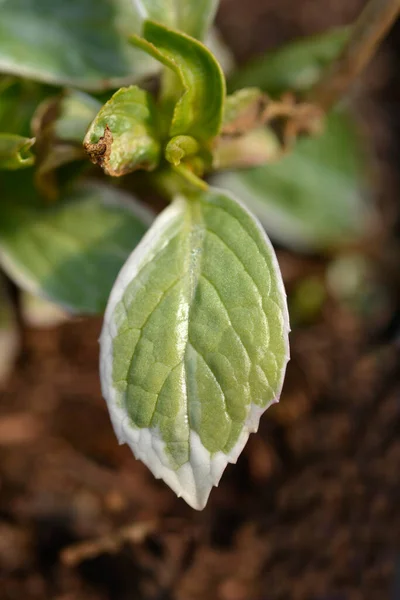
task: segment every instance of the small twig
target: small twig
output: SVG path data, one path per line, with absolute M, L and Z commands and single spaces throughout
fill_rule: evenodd
M 283 154 L 291 151 L 299 135 L 315 135 L 319 133 L 323 130 L 323 121 L 324 115 L 320 107 L 308 102 L 298 102 L 291 93 L 285 93 L 278 102 L 272 102 L 266 108 L 263 115 L 264 123 L 274 127 L 281 119 L 281 134 L 282 150 Z
M 72 567 L 86 560 L 94 558 L 103 553 L 115 553 L 119 551 L 121 547 L 125 542 L 129 542 L 138 544 L 144 541 L 148 535 L 156 529 L 157 524 L 154 520 L 147 522 L 142 522 L 123 527 L 113 534 L 106 535 L 96 539 L 77 543 L 63 549 L 61 553 L 61 561 L 68 566 Z
M 345 95 L 352 84 L 372 58 L 379 44 L 395 21 L 400 11 L 400 0 L 370 0 L 351 29 L 349 41 L 337 60 L 330 66 L 317 83 L 309 92 L 307 100 L 317 105 L 326 112 Z

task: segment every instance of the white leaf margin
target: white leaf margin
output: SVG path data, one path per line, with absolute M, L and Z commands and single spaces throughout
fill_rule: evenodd
M 119 405 L 113 383 L 113 341 L 119 329 L 113 318 L 115 308 L 121 300 L 127 285 L 131 282 L 138 272 L 151 258 L 153 246 L 174 223 L 181 218 L 184 200 L 178 197 L 171 205 L 162 212 L 131 254 L 122 268 L 116 280 L 109 298 L 100 339 L 100 374 L 102 394 L 107 403 L 112 424 L 119 444 L 127 443 L 134 455 L 146 465 L 157 479 L 163 479 L 167 485 L 193 509 L 204 510 L 213 486 L 217 486 L 228 463 L 235 464 L 247 442 L 250 434 L 258 431 L 260 418 L 269 406 L 279 401 L 284 381 L 287 364 L 290 358 L 289 343 L 290 322 L 286 299 L 286 293 L 278 261 L 272 245 L 265 231 L 257 219 L 240 200 L 223 189 L 211 188 L 214 193 L 227 196 L 239 204 L 255 223 L 270 252 L 274 269 L 277 276 L 278 289 L 284 300 L 283 305 L 284 330 L 286 334 L 286 361 L 281 373 L 276 396 L 266 408 L 252 404 L 239 439 L 228 455 L 220 451 L 212 454 L 204 447 L 197 433 L 190 429 L 190 460 L 176 470 L 171 467 L 160 432 L 158 428 L 139 428 L 132 425 L 123 407 Z

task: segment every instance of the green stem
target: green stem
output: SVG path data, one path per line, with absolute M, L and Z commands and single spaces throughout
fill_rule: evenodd
M 307 100 L 319 106 L 325 113 L 343 97 L 356 79 L 373 57 L 379 45 L 396 19 L 400 12 L 400 0 L 370 0 L 352 27 L 348 43 L 336 61 L 330 66 L 317 83 L 310 91 Z
M 171 201 L 177 196 L 181 194 L 193 192 L 193 190 L 201 190 L 203 191 L 208 189 L 207 183 L 198 177 L 183 165 L 182 164 L 177 167 L 174 167 L 170 165 L 164 167 L 151 174 L 151 183 L 163 197 L 169 201 Z

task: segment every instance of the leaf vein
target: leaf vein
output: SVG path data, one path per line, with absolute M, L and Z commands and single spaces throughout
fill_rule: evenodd
M 167 295 L 173 288 L 182 278 L 180 277 L 173 281 L 171 285 L 162 293 L 159 299 L 154 307 L 150 312 L 146 318 L 142 326 L 138 329 L 140 330 L 140 334 L 136 344 L 128 367 L 127 374 L 127 382 L 129 377 L 136 354 L 136 349 L 138 348 L 139 344 L 143 338 L 143 333 L 146 326 L 151 317 L 156 311 L 160 305 Z
M 196 348 L 190 340 L 189 339 L 188 344 L 203 361 L 205 365 L 206 366 L 213 377 L 214 380 L 222 395 L 223 400 L 226 414 L 227 414 L 230 419 L 232 420 L 229 412 L 226 397 L 221 385 L 218 380 L 217 376 L 216 375 L 203 354 Z
M 265 265 L 270 276 L 271 276 L 271 267 L 268 263 L 263 253 L 261 252 L 257 243 L 253 237 L 247 230 L 243 225 L 239 219 L 227 210 L 220 206 L 214 206 L 214 208 L 223 212 L 229 216 L 232 220 L 236 221 L 241 229 L 251 241 L 255 244 L 260 255 Z M 270 294 L 272 287 L 270 284 L 268 292 L 268 296 Z M 228 244 L 225 245 L 229 247 Z M 243 265 L 245 264 L 241 261 Z M 223 241 L 221 237 L 221 241 Z
M 228 309 L 221 296 L 217 288 L 209 278 L 202 273 L 201 276 L 214 290 L 216 294 L 220 301 L 220 302 L 226 313 L 230 327 L 232 328 L 236 335 L 241 345 L 247 356 L 250 363 L 252 362 L 250 355 L 246 347 L 237 330 L 233 324 L 230 317 Z
M 242 267 L 244 271 L 248 276 L 252 282 L 258 293 L 260 299 L 261 297 L 262 300 L 262 294 L 257 284 L 250 273 L 245 265 L 238 255 L 235 252 L 215 231 L 207 227 L 206 231 L 211 234 L 215 236 L 230 252 L 242 266 Z

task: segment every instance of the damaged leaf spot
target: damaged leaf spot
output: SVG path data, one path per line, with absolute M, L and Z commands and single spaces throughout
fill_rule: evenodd
M 113 136 L 108 125 L 106 125 L 103 136 L 95 143 L 85 142 L 84 147 L 89 156 L 90 159 L 93 164 L 97 164 L 107 172 L 108 170 L 107 166 L 108 164 L 111 152 L 111 148 L 113 140 Z
M 160 143 L 157 139 L 157 117 L 153 99 L 147 92 L 135 86 L 131 86 L 117 91 L 107 103 L 102 107 L 90 126 L 84 140 L 84 147 L 92 162 L 99 165 L 107 175 L 116 176 L 121 176 L 139 169 L 150 171 L 157 167 L 160 154 Z

